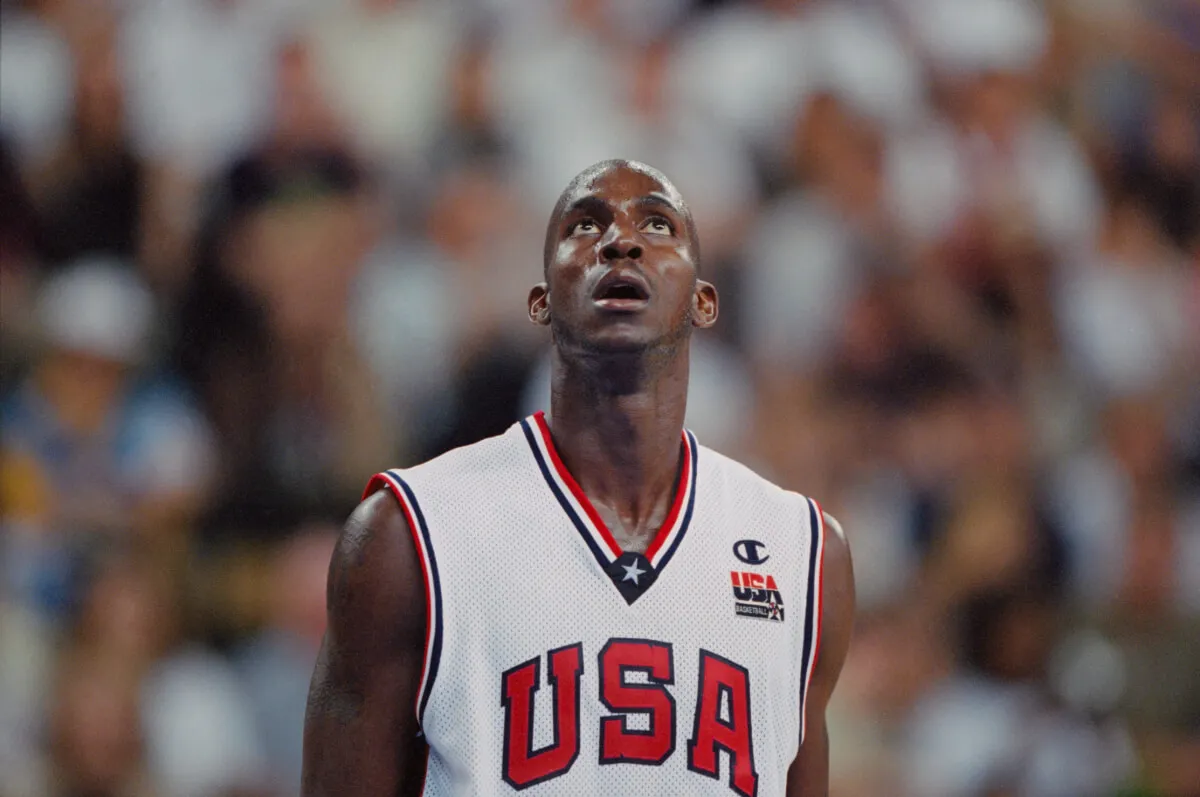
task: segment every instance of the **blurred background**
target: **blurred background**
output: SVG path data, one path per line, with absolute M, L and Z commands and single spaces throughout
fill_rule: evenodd
M 306 690 L 324 624 L 324 578 L 334 539 L 370 474 L 491 435 L 547 402 L 547 335 L 526 322 L 523 297 L 540 275 L 542 233 L 554 196 L 580 167 L 611 155 L 642 159 L 667 171 L 694 206 L 709 276 L 723 292 L 719 327 L 695 338 L 688 422 L 701 441 L 822 502 L 845 525 L 854 551 L 860 608 L 855 640 L 830 714 L 834 797 L 1073 797 L 1200 795 L 1200 1 L 1169 0 L 12 0 L 0 14 L 0 796 L 272 797 L 297 794 Z

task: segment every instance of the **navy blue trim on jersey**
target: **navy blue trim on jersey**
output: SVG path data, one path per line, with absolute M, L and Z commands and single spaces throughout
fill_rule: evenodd
M 430 643 L 431 652 L 425 686 L 418 703 L 417 719 L 420 726 L 424 727 L 424 715 L 438 672 L 444 634 L 440 577 L 435 554 L 425 517 L 413 490 L 397 471 L 393 470 L 387 472 L 402 488 L 412 509 L 425 547 L 430 569 L 430 581 L 434 595 L 433 626 L 430 630 Z
M 807 686 L 809 682 L 810 671 L 815 665 L 815 661 L 809 661 L 813 645 L 816 621 L 816 597 L 815 592 L 818 562 L 820 551 L 821 518 L 818 517 L 815 502 L 805 499 L 809 509 L 811 536 L 806 594 L 805 615 L 803 634 L 801 696 L 800 710 L 803 729 L 807 702 Z M 801 744 L 805 741 L 801 733 Z
M 690 449 L 692 487 L 679 531 L 661 558 L 656 572 L 661 572 L 676 552 L 688 529 L 693 515 L 697 490 L 698 462 L 698 444 L 690 431 L 685 430 L 688 445 Z
M 534 437 L 536 433 L 527 420 L 522 420 L 521 425 L 529 445 L 544 479 L 560 505 L 592 552 L 601 569 L 607 573 L 610 563 L 592 537 L 583 521 L 575 511 L 550 473 L 549 466 L 541 452 Z
M 548 461 L 537 442 L 538 432 L 528 418 L 519 422 L 539 470 L 555 498 L 586 544 L 601 569 L 609 578 L 627 604 L 631 605 L 654 584 L 676 551 L 689 528 L 694 512 L 697 487 L 696 482 L 698 471 L 698 444 L 690 431 L 684 430 L 683 441 L 689 456 L 689 473 L 683 475 L 680 487 L 689 490 L 678 527 L 667 548 L 657 555 L 659 562 L 656 568 L 646 555 L 638 552 L 621 552 L 614 558 L 602 548 L 587 519 L 580 515 L 553 474 L 553 465 Z M 631 573 L 636 573 L 636 582 L 628 577 Z

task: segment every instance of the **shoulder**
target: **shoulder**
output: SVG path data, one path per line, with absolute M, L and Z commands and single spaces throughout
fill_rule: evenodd
M 854 590 L 853 579 L 853 569 L 849 543 L 843 528 L 839 521 L 829 513 L 822 511 L 823 539 L 823 559 L 822 566 L 826 581 L 832 590 L 843 593 L 849 592 L 852 596 Z
M 849 545 L 845 532 L 840 522 L 831 514 L 822 510 L 822 521 L 825 527 L 826 544 L 831 544 L 837 547 L 848 549 Z
M 347 519 L 335 549 L 334 560 L 335 565 L 340 559 L 349 564 L 362 563 L 379 555 L 401 553 L 409 542 L 410 531 L 407 519 L 399 503 L 387 491 L 379 490 L 366 495 Z
M 817 672 L 827 697 L 837 680 L 848 651 L 856 614 L 856 593 L 850 548 L 841 525 L 831 514 L 823 513 L 822 553 L 819 580 L 820 627 L 825 640 L 820 644 L 823 652 L 818 659 Z
M 366 496 L 345 522 L 331 561 L 327 589 L 327 607 L 331 629 L 345 631 L 356 626 L 364 629 L 397 628 L 396 618 L 409 614 L 414 601 L 423 599 L 420 570 L 407 519 L 398 501 L 386 491 L 378 490 Z

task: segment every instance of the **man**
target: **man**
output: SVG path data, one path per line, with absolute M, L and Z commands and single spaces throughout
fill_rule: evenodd
M 552 212 L 545 244 L 545 281 L 530 291 L 529 318 L 550 327 L 554 344 L 551 414 L 529 417 L 505 433 L 407 470 L 377 475 L 345 528 L 331 567 L 328 595 L 329 626 L 311 689 L 305 733 L 305 795 L 721 795 L 813 797 L 827 793 L 828 744 L 823 715 L 849 645 L 854 601 L 849 551 L 837 525 L 811 500 L 779 488 L 698 443 L 684 428 L 690 329 L 711 327 L 717 316 L 717 291 L 698 277 L 699 250 L 692 218 L 674 185 L 653 168 L 625 161 L 605 161 L 573 179 Z

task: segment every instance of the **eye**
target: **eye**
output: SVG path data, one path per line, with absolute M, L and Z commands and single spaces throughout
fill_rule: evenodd
M 648 219 L 643 226 L 643 230 L 656 234 L 669 235 L 674 234 L 674 227 L 668 220 L 659 216 Z
M 584 234 L 590 234 L 599 232 L 599 225 L 593 220 L 589 218 L 585 218 L 578 221 L 570 226 L 569 231 L 569 235 Z

